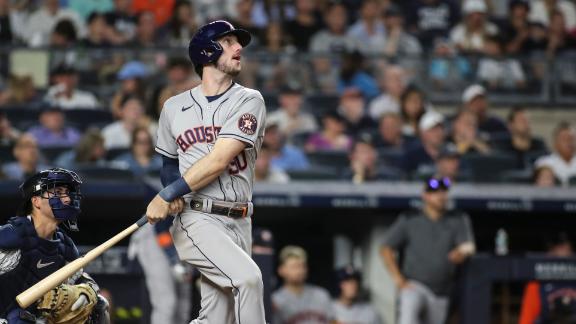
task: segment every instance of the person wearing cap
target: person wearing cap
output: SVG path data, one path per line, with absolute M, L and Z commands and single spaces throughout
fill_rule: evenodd
M 271 124 L 277 124 L 280 130 L 287 139 L 291 141 L 292 137 L 299 134 L 310 133 L 314 132 L 318 130 L 318 125 L 313 115 L 303 110 L 303 98 L 302 89 L 297 86 L 291 86 L 287 85 L 282 88 L 278 97 L 279 105 L 278 109 L 270 113 L 267 117 L 267 122 Z
M 39 147 L 43 148 L 48 147 L 72 147 L 79 141 L 81 134 L 74 128 L 65 125 L 65 116 L 63 111 L 58 107 L 54 107 L 48 106 L 41 111 L 39 118 L 39 125 L 32 127 L 28 131 L 36 140 Z
M 146 65 L 139 61 L 129 61 L 123 65 L 116 75 L 118 81 L 120 81 L 120 87 L 114 95 L 111 101 L 111 109 L 113 116 L 117 119 L 121 118 L 121 104 L 125 97 L 130 96 L 135 96 L 140 98 L 145 103 L 147 96 L 146 91 L 146 87 L 143 80 L 149 75 L 149 71 Z
M 422 194 L 422 208 L 405 212 L 399 215 L 386 234 L 382 244 L 381 253 L 384 263 L 397 287 L 399 314 L 397 320 L 397 324 L 417 324 L 421 323 L 442 324 L 446 321 L 449 305 L 449 299 L 454 281 L 453 277 L 457 266 L 461 264 L 475 252 L 475 245 L 471 222 L 469 217 L 466 213 L 448 208 L 448 194 L 451 184 L 450 179 L 433 177 L 426 180 Z M 395 258 L 400 251 L 403 255 L 402 264 Z
M 457 47 L 461 51 L 471 53 L 478 53 L 482 51 L 484 46 L 484 38 L 487 36 L 491 36 L 497 34 L 498 30 L 497 26 L 488 21 L 487 16 L 488 8 L 484 0 L 464 0 L 462 7 L 463 20 L 450 31 L 450 39 Z
M 285 171 L 294 170 L 304 170 L 310 167 L 307 157 L 301 149 L 291 144 L 287 143 L 285 137 L 282 132 L 281 132 L 277 123 L 271 123 L 267 119 L 267 124 L 263 141 L 263 145 L 266 145 L 270 149 L 271 159 L 271 168 Z
M 461 160 L 461 156 L 453 145 L 448 144 L 443 147 L 435 164 L 434 176 L 438 178 L 445 178 L 449 179 L 452 184 L 456 181 L 467 181 L 472 179 L 471 172 L 470 170 L 462 166 Z
M 332 308 L 331 298 L 327 290 L 321 287 L 306 283 L 308 272 L 307 253 L 303 248 L 298 246 L 288 245 L 280 251 L 279 258 L 278 275 L 283 279 L 283 286 L 272 293 L 272 310 L 273 308 L 272 324 L 326 324 L 333 323 L 334 312 Z
M 417 38 L 407 33 L 404 27 L 404 17 L 402 11 L 394 5 L 390 5 L 384 12 L 383 17 L 385 28 L 385 36 L 386 42 L 380 53 L 390 57 L 402 57 L 407 56 L 407 58 L 418 58 L 422 52 L 421 46 Z
M 411 174 L 415 172 L 425 172 L 425 169 L 432 169 L 434 162 L 438 157 L 441 149 L 445 142 L 444 116 L 436 111 L 430 110 L 423 115 L 419 122 L 419 137 L 420 141 L 415 141 L 405 152 L 402 165 L 406 174 Z
M 333 300 L 332 305 L 334 310 L 336 323 L 341 324 L 353 323 L 356 324 L 380 324 L 381 321 L 370 303 L 362 300 L 360 295 L 361 291 L 361 273 L 349 265 L 344 267 L 337 269 L 335 273 L 338 293 L 337 298 Z
M 476 115 L 479 130 L 481 134 L 480 135 L 489 139 L 495 137 L 508 136 L 508 129 L 504 121 L 498 117 L 494 116 L 489 113 L 489 106 L 486 89 L 482 86 L 474 83 L 465 89 L 462 95 L 463 109 L 470 111 Z
M 460 110 L 453 120 L 450 137 L 447 142 L 454 146 L 459 154 L 464 155 L 470 153 L 487 154 L 491 153 L 491 149 L 485 141 L 481 139 L 478 133 L 478 123 L 476 115 L 468 110 Z
M 94 109 L 98 108 L 98 101 L 92 93 L 77 89 L 78 79 L 77 71 L 73 67 L 63 64 L 59 65 L 52 71 L 51 76 L 52 85 L 48 90 L 44 100 L 51 105 L 60 107 L 63 109 Z

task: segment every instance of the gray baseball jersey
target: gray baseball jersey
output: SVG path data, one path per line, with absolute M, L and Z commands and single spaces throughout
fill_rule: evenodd
M 367 303 L 355 303 L 351 305 L 345 305 L 337 301 L 333 301 L 333 307 L 335 315 L 335 320 L 340 324 L 379 324 L 381 323 L 375 311 L 371 305 Z
M 331 300 L 327 291 L 323 288 L 310 285 L 306 285 L 301 293 L 297 295 L 283 287 L 273 293 L 272 297 L 274 312 L 274 319 L 273 324 L 326 324 L 333 320 L 334 313 L 332 309 Z
M 257 90 L 249 89 L 235 83 L 225 93 L 215 100 L 209 102 L 199 86 L 170 98 L 165 103 L 160 117 L 156 152 L 171 158 L 178 158 L 181 174 L 210 152 L 218 138 L 234 138 L 247 144 L 246 149 L 231 162 L 228 172 L 224 172 L 214 181 L 194 194 L 219 200 L 239 202 L 251 201 L 254 175 L 254 164 L 263 139 L 266 112 L 263 97 Z

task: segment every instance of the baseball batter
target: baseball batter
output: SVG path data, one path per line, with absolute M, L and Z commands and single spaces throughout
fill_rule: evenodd
M 202 82 L 199 86 L 168 99 L 165 103 L 160 116 L 156 151 L 164 156 L 164 161 L 161 176 L 166 186 L 149 204 L 146 213 L 150 222 L 154 223 L 183 207 L 183 212 L 176 217 L 171 228 L 171 233 L 180 258 L 196 267 L 202 273 L 201 290 L 202 297 L 200 315 L 191 323 L 219 323 L 260 324 L 265 322 L 262 291 L 263 287 L 261 272 L 251 257 L 251 217 L 253 208 L 251 203 L 255 160 L 263 138 L 266 111 L 263 99 L 259 92 L 234 83 L 233 78 L 241 71 L 241 54 L 243 47 L 249 44 L 251 37 L 247 31 L 236 29 L 227 21 L 215 21 L 201 27 L 190 42 L 189 55 Z

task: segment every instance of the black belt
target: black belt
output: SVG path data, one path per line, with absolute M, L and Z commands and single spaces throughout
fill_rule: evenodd
M 192 199 L 190 202 L 190 207 L 192 210 L 221 215 L 231 217 L 236 219 L 246 217 L 248 214 L 248 203 L 219 202 L 214 200 L 212 202 L 210 210 L 206 210 L 204 207 L 204 199 Z M 233 205 L 232 207 L 229 205 Z

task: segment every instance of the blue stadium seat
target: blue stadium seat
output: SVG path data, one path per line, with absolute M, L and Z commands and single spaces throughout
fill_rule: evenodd
M 313 168 L 315 167 L 322 168 L 340 173 L 349 166 L 349 160 L 347 152 L 332 151 L 323 151 L 319 152 L 308 153 L 307 156 L 310 163 Z
M 129 169 L 121 169 L 112 167 L 92 165 L 89 164 L 79 165 L 74 168 L 80 174 L 83 179 L 93 182 L 104 181 L 127 182 L 136 180 L 133 174 Z
M 71 147 L 63 147 L 59 146 L 61 147 L 53 147 L 41 148 L 41 152 L 43 157 L 47 159 L 48 162 L 53 162 L 63 153 L 68 151 L 72 149 Z
M 338 108 L 339 104 L 339 97 L 331 95 L 311 95 L 306 97 L 305 102 L 305 106 L 308 110 L 311 113 L 318 118 L 320 118 L 328 112 L 334 111 Z
M 108 149 L 106 154 L 106 158 L 108 161 L 112 161 L 113 160 L 121 155 L 130 151 L 130 149 L 126 148 L 111 148 L 113 149 Z
M 318 167 L 313 167 L 306 170 L 294 170 L 286 171 L 292 181 L 305 180 L 340 180 L 341 178 L 339 174 L 334 170 Z
M 90 127 L 96 127 L 101 128 L 104 126 L 113 122 L 113 118 L 111 113 L 107 110 L 93 109 L 75 109 L 71 110 L 65 110 L 67 120 L 77 126 L 80 130 L 84 130 Z
M 493 153 L 488 155 L 476 154 L 467 154 L 461 157 L 461 164 L 471 170 L 474 180 L 478 182 L 501 182 L 503 172 L 513 170 L 517 167 L 517 160 L 515 156 L 509 154 L 497 153 Z

